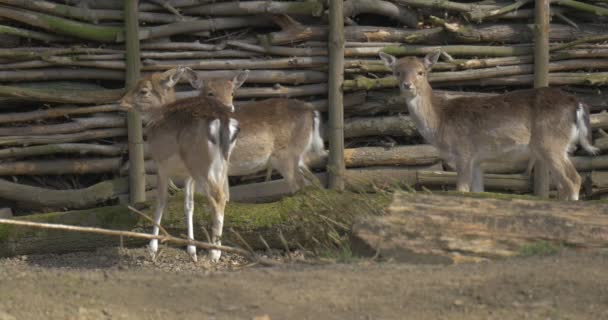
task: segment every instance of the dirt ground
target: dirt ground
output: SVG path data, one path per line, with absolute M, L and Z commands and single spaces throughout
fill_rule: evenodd
M 144 249 L 106 249 L 93 253 L 80 253 L 61 255 L 25 256 L 0 260 L 0 320 L 21 319 L 308 319 L 608 319 L 608 253 L 564 251 L 552 256 L 520 258 L 476 264 L 442 266 L 402 264 L 359 259 L 348 263 L 317 266 L 294 264 L 278 267 L 247 266 L 245 261 L 234 256 L 224 256 L 220 265 L 212 265 L 204 259 L 197 264 L 188 261 L 184 250 L 165 248 L 157 262 L 150 261 Z

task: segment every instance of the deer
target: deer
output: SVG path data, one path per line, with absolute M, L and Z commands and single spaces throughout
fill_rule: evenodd
M 589 118 L 589 107 L 574 96 L 559 89 L 549 87 L 519 90 L 488 97 L 462 97 L 449 99 L 434 96 L 428 77 L 441 52 L 436 51 L 428 54 L 422 59 L 415 57 L 406 57 L 399 59 L 385 52 L 378 53 L 381 59 L 394 75 L 411 117 L 423 138 L 438 149 L 441 158 L 454 167 L 457 173 L 457 190 L 461 192 L 484 192 L 483 162 L 494 159 L 525 155 L 530 157 L 529 171 L 534 162 L 545 163 L 557 185 L 559 199 L 578 200 L 581 183 L 581 178 L 567 155 L 574 150 L 578 142 L 588 154 L 595 155 L 600 150 L 593 146 Z
M 211 97 L 198 97 L 175 100 L 174 87 L 184 72 L 184 68 L 178 67 L 162 73 L 156 73 L 143 78 L 121 99 L 120 104 L 124 110 L 135 110 L 141 113 L 146 122 L 145 132 L 152 159 L 157 164 L 157 196 L 154 217 L 153 235 L 158 236 L 161 219 L 167 203 L 168 193 L 168 186 L 170 179 L 185 179 L 184 208 L 189 239 L 194 239 L 193 225 L 194 193 L 196 189 L 203 190 L 212 212 L 211 244 L 220 246 L 221 242 L 225 207 L 229 197 L 228 180 L 228 162 L 236 141 L 239 125 L 232 112 L 232 101 L 223 102 Z M 248 75 L 239 75 L 231 80 L 227 79 L 223 80 L 223 87 L 230 92 L 241 86 Z M 147 247 L 154 260 L 158 249 L 158 239 L 152 239 Z M 212 262 L 217 262 L 221 256 L 221 250 L 209 250 L 209 257 Z M 193 261 L 197 262 L 197 254 L 195 245 L 187 245 L 187 251 Z M 164 105 L 161 109 L 154 107 Z
M 326 153 L 320 130 L 320 114 L 311 104 L 295 99 L 273 98 L 244 104 L 236 108 L 234 116 L 239 122 L 240 133 L 231 157 L 229 165 L 229 176 L 239 176 L 251 174 L 267 169 L 275 168 L 283 177 L 288 185 L 289 193 L 294 193 L 309 183 L 320 183 L 316 177 L 307 166 L 307 160 L 324 157 Z M 185 76 L 190 82 L 191 86 L 200 91 L 200 97 L 214 97 L 226 104 L 232 102 L 232 97 L 226 94 L 226 90 L 213 81 L 204 81 L 193 69 L 187 68 Z

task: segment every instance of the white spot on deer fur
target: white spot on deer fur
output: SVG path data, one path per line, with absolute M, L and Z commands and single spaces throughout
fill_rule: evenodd
M 231 149 L 235 142 L 236 142 L 235 137 L 238 131 L 238 127 L 239 123 L 236 119 L 232 118 L 230 118 L 229 123 L 229 131 L 230 141 L 233 141 L 231 145 Z

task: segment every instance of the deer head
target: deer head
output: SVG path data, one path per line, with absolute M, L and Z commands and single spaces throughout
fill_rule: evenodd
M 432 67 L 437 61 L 441 52 L 437 51 L 428 54 L 422 59 L 414 57 L 407 57 L 400 59 L 380 51 L 379 55 L 385 65 L 390 68 L 397 79 L 401 94 L 406 97 L 413 98 L 420 95 L 428 86 L 428 74 Z
M 185 71 L 185 67 L 179 66 L 161 73 L 154 73 L 139 80 L 135 86 L 126 93 L 120 101 L 121 107 L 125 110 L 136 110 L 142 113 L 146 113 L 155 110 L 168 103 L 175 101 L 175 92 L 174 87 L 183 75 Z
M 231 107 L 231 111 L 234 111 L 233 99 L 235 91 L 245 82 L 249 74 L 249 70 L 245 70 L 240 72 L 231 79 L 232 80 L 219 78 L 203 80 L 197 72 L 189 68 L 186 68 L 186 76 L 189 80 L 192 87 L 200 90 L 202 96 L 216 99 L 224 105 Z

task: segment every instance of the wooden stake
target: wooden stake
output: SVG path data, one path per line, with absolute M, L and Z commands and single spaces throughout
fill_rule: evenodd
M 329 187 L 335 189 L 340 190 L 344 189 L 344 181 L 343 176 L 345 171 L 343 149 L 344 151 L 344 134 L 343 130 L 344 122 L 343 97 L 342 86 L 344 79 L 344 31 L 343 0 L 331 0 L 329 9 L 330 13 L 329 55 L 329 91 L 328 95 L 329 105 L 329 161 L 328 165 L 329 179 Z
M 129 173 L 130 203 L 133 204 L 145 201 L 145 179 L 144 160 L 143 133 L 141 115 L 135 111 L 128 112 L 128 134 L 130 169 Z M 138 0 L 126 0 L 124 4 L 126 51 L 126 87 L 129 88 L 135 85 L 140 76 L 140 58 L 139 37 L 138 8 Z
M 535 37 L 534 60 L 534 88 L 545 87 L 549 85 L 548 77 L 549 63 L 549 0 L 536 0 L 535 5 Z M 543 163 L 536 163 L 534 171 L 534 191 L 537 196 L 544 198 L 549 198 L 549 184 L 550 184 L 548 168 Z

